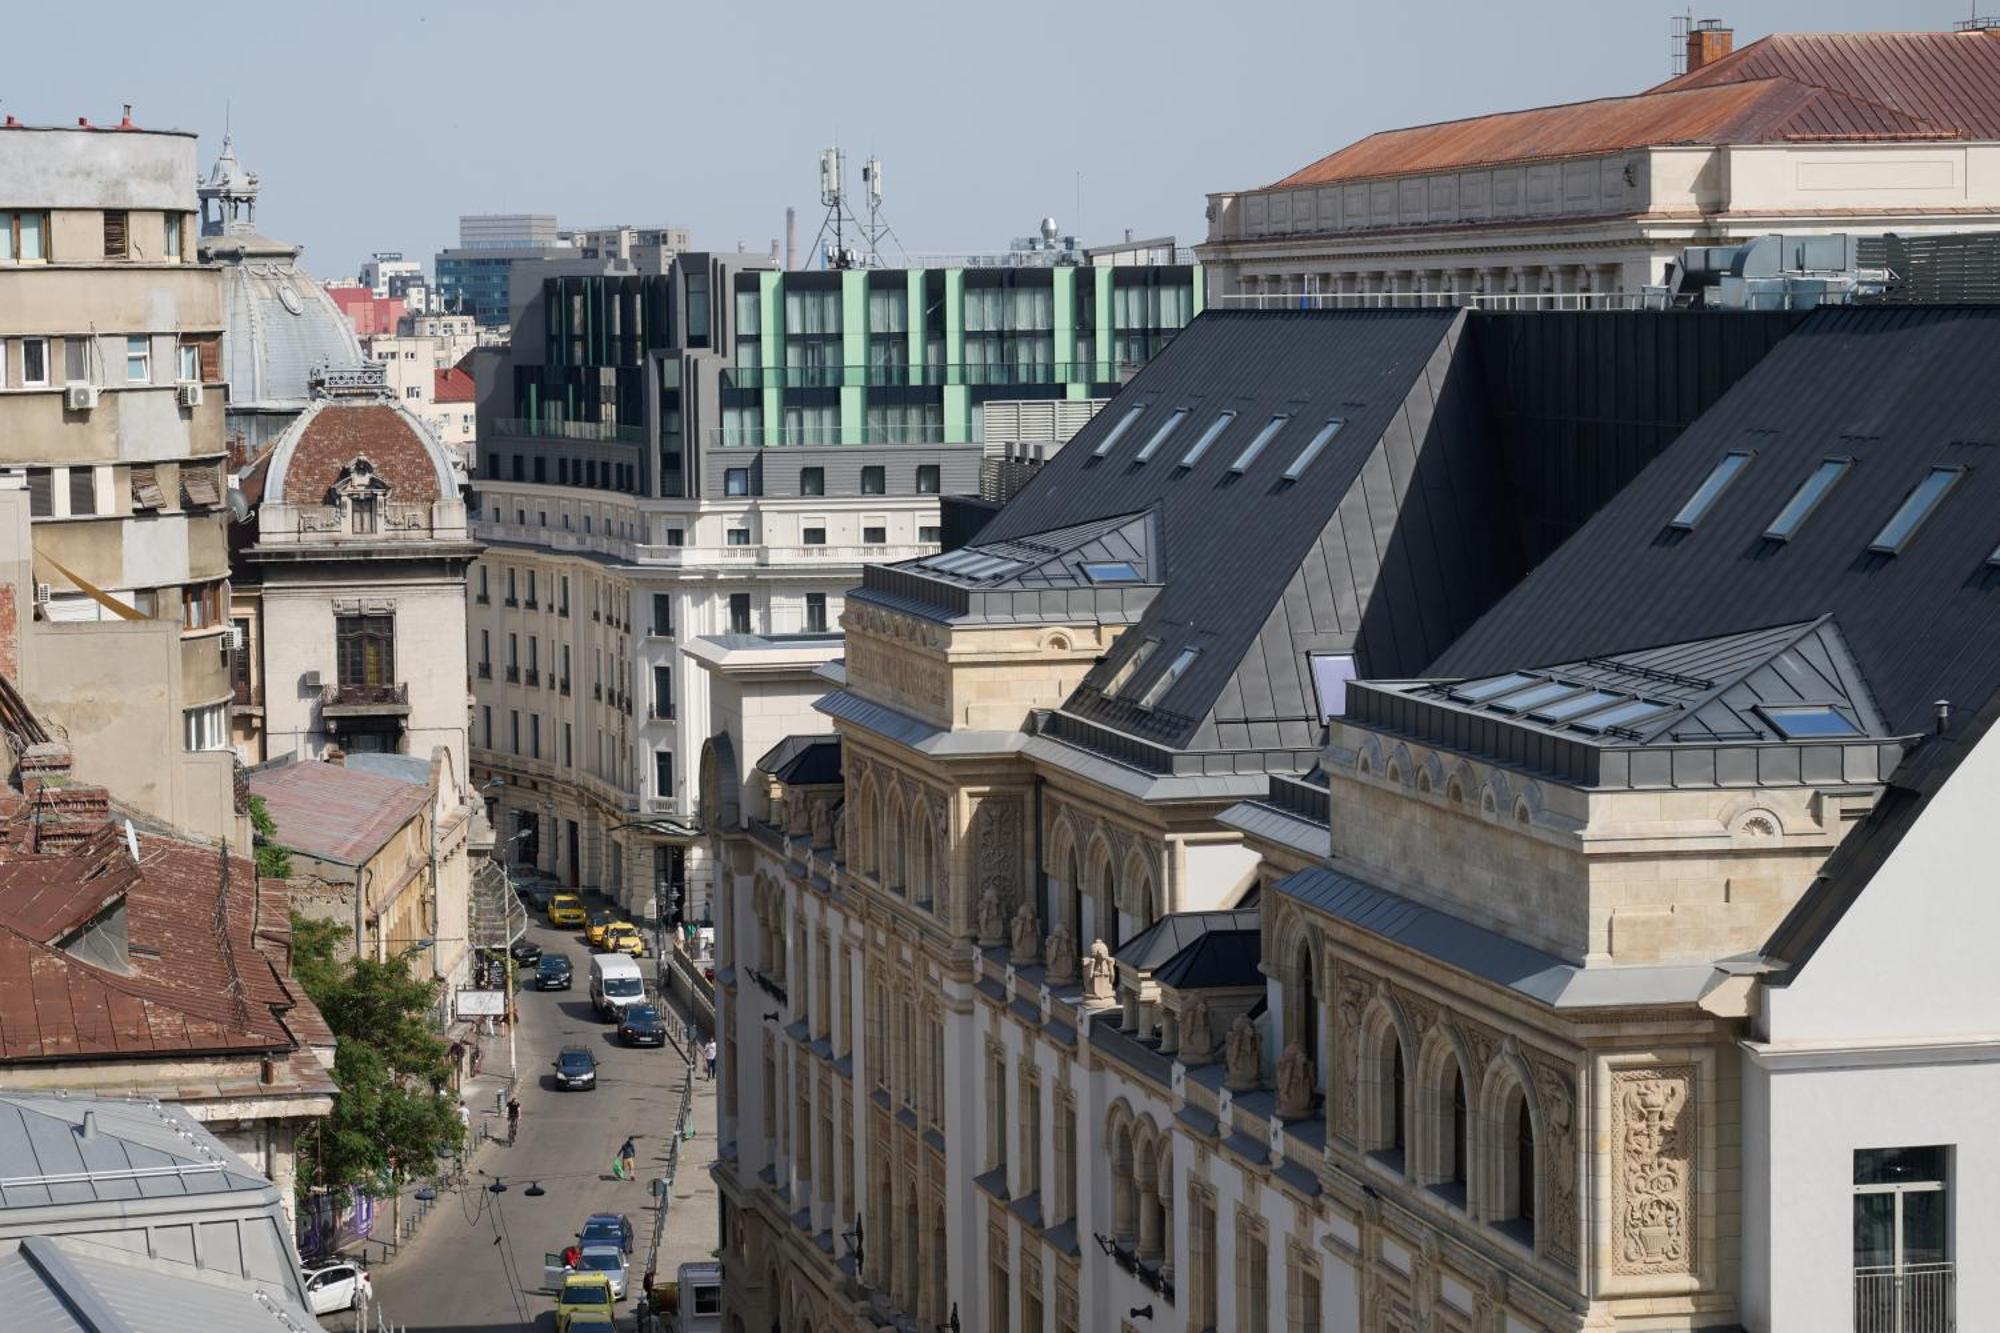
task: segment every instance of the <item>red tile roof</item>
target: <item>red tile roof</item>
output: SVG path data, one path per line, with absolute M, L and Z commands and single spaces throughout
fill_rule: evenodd
M 276 825 L 278 842 L 298 853 L 348 866 L 362 865 L 430 802 L 430 791 L 425 787 L 324 762 L 302 762 L 253 772 L 250 777 L 251 791 L 262 799 Z
M 1356 142 L 1278 181 L 1273 188 L 1335 183 L 1512 162 L 1603 154 L 1649 146 L 1831 140 L 2000 139 L 2000 34 L 1972 33 L 1779 34 L 1765 38 L 1686 76 L 1637 95 L 1503 113 L 1378 133 Z
M 277 498 L 290 504 L 321 505 L 343 471 L 357 456 L 365 455 L 392 489 L 390 499 L 398 503 L 429 503 L 441 498 L 437 468 L 426 443 L 417 433 L 417 426 L 394 406 L 377 403 L 328 400 L 307 420 L 295 443 L 283 480 L 285 495 Z
M 439 403 L 452 402 L 474 402 L 475 383 L 472 375 L 460 365 L 435 371 L 434 400 Z

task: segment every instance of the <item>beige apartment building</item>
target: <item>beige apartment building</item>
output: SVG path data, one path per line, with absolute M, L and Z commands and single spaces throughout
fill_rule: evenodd
M 39 128 L 9 122 L 0 135 L 0 464 L 26 504 L 27 538 L 9 552 L 19 578 L 0 590 L 0 619 L 19 628 L 19 658 L 0 664 L 36 708 L 66 731 L 80 778 L 115 784 L 121 800 L 193 834 L 236 841 L 248 835 L 234 804 L 234 757 L 229 748 L 228 548 L 220 348 L 224 320 L 221 276 L 195 262 L 195 136 L 122 126 Z

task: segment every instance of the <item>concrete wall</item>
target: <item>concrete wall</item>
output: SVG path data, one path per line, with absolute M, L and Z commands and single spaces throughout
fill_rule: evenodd
M 193 184 L 198 177 L 197 138 L 192 132 L 16 127 L 5 130 L 0 192 L 13 204 L 58 208 L 102 209 L 106 208 L 191 210 Z

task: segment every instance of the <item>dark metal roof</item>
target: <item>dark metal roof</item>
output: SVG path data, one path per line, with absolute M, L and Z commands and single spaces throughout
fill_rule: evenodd
M 1262 986 L 1265 980 L 1261 967 L 1261 930 L 1213 930 L 1203 935 L 1153 974 L 1159 984 L 1180 989 Z
M 842 754 L 839 738 L 833 734 L 787 736 L 757 761 L 757 770 L 789 786 L 809 786 L 839 783 L 842 779 Z
M 1258 913 L 1238 911 L 1175 912 L 1162 918 L 1121 946 L 1116 953 L 1117 962 L 1142 972 L 1156 971 L 1176 958 L 1212 931 L 1258 931 L 1262 925 Z

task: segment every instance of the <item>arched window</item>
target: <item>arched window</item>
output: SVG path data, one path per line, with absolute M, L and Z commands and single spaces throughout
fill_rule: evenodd
M 1492 1191 L 1489 1215 L 1501 1231 L 1532 1250 L 1535 1243 L 1536 1199 L 1538 1164 L 1534 1126 L 1526 1094 L 1518 1082 L 1511 1081 L 1500 1102 L 1494 1140 L 1499 1160 L 1491 1173 L 1482 1171 L 1482 1178 L 1490 1183 Z
M 863 785 L 855 810 L 855 860 L 860 871 L 865 874 L 877 873 L 877 804 L 874 784 L 871 777 Z
M 1513 1141 L 1515 1159 L 1513 1163 L 1513 1185 L 1515 1216 L 1525 1224 L 1531 1235 L 1535 1216 L 1535 1146 L 1532 1120 L 1523 1097 L 1517 1097 L 1514 1117 L 1515 1123 Z
M 936 862 L 930 825 L 920 797 L 911 807 L 909 826 L 909 883 L 912 899 L 920 905 L 929 906 L 936 900 Z
M 1114 1127 L 1111 1140 L 1111 1168 L 1114 1238 L 1129 1245 L 1136 1243 L 1138 1198 L 1134 1168 L 1134 1149 L 1131 1125 L 1122 1121 Z
M 896 804 L 893 791 L 883 800 L 882 815 L 880 883 L 898 892 L 904 891 L 907 883 L 902 836 L 902 815 Z
M 1316 1082 L 1320 1080 L 1325 1063 L 1320 1045 L 1320 1003 L 1317 995 L 1311 944 L 1306 940 L 1299 945 L 1296 960 L 1296 972 L 1298 979 L 1296 1010 L 1296 1037 L 1309 1057 L 1314 1061 Z
M 1163 1275 L 1172 1277 L 1175 1249 L 1174 1210 L 1174 1180 L 1172 1135 L 1163 1135 L 1159 1146 L 1155 1177 L 1160 1207 L 1161 1269 Z
M 1078 952 L 1087 949 L 1091 940 L 1085 932 L 1084 908 L 1085 892 L 1082 866 L 1077 849 L 1072 841 L 1063 865 L 1070 899 L 1070 910 L 1067 920 L 1074 938 L 1073 942 Z
M 1461 1202 L 1467 1179 L 1468 1145 L 1468 1119 L 1464 1076 L 1454 1060 L 1450 1075 L 1451 1082 L 1450 1103 L 1450 1161 L 1448 1165 L 1448 1180 L 1459 1189 Z
M 1100 863 L 1096 896 L 1097 932 L 1112 952 L 1116 953 L 1121 941 L 1118 913 L 1115 874 L 1110 860 L 1107 856 Z M 1081 947 L 1088 948 L 1087 942 Z
M 1162 1253 L 1164 1216 L 1160 1195 L 1160 1183 L 1157 1171 L 1158 1145 L 1157 1135 L 1149 1121 L 1143 1121 L 1134 1136 L 1133 1151 L 1134 1155 L 1133 1170 L 1138 1209 L 1137 1232 L 1137 1254 L 1142 1259 L 1157 1261 Z
M 1406 1153 L 1407 1143 L 1406 1108 L 1407 1082 L 1402 1048 L 1399 1038 L 1391 1034 L 1388 1058 L 1391 1069 L 1391 1133 L 1389 1137 L 1389 1150 L 1400 1157 Z

